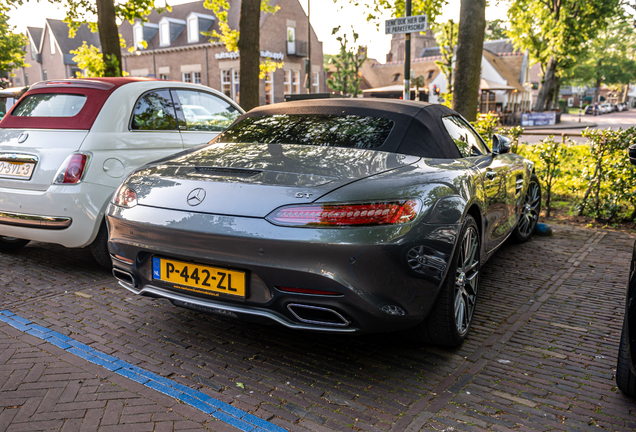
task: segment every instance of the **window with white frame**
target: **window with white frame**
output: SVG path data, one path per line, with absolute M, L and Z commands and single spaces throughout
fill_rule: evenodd
M 290 70 L 284 70 L 284 94 L 291 94 L 291 75 L 292 71 Z
M 312 93 L 318 93 L 319 91 L 319 74 L 318 72 L 314 72 L 313 74 L 312 72 Z
M 221 83 L 222 91 L 227 97 L 232 98 L 231 74 L 231 70 L 222 70 L 221 73 Z
M 232 72 L 233 97 L 233 100 L 238 103 L 239 103 L 240 99 L 239 85 L 240 81 L 240 76 L 239 69 L 233 69 Z
M 138 24 L 134 27 L 134 44 L 137 49 L 143 49 L 144 47 L 142 43 L 144 39 L 143 36 L 143 29 L 140 23 L 136 23 Z
M 160 79 L 163 80 L 167 80 L 169 79 L 169 75 L 167 74 L 160 74 Z
M 299 94 L 300 92 L 300 71 L 292 71 L 292 93 L 295 94 Z
M 188 72 L 184 72 L 183 74 L 182 72 L 182 81 L 187 83 L 191 83 L 192 81 L 192 73 Z
M 170 26 L 169 22 L 162 22 L 160 25 L 160 45 L 162 46 L 166 46 L 170 45 Z
M 272 104 L 274 101 L 274 91 L 273 72 L 266 72 L 265 81 L 265 104 Z
M 197 17 L 192 17 L 188 19 L 187 23 L 188 39 L 188 43 L 192 43 L 200 41 L 199 40 L 199 21 Z
M 221 70 L 221 83 L 222 91 L 225 95 L 229 97 L 238 103 L 239 101 L 239 82 L 240 78 L 239 69 L 228 69 L 226 70 Z
M 193 73 L 194 77 L 194 83 L 199 84 L 201 84 L 201 73 L 199 72 L 195 72 Z

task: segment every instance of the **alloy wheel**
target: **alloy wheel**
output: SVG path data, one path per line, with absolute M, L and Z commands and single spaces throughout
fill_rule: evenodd
M 538 221 L 540 200 L 541 200 L 539 185 L 535 181 L 531 181 L 529 186 L 521 212 L 519 223 L 519 233 L 524 237 L 530 236 L 534 230 Z
M 461 243 L 457 267 L 455 282 L 455 291 L 454 304 L 455 322 L 457 330 L 460 336 L 466 334 L 470 325 L 474 311 L 477 297 L 479 272 L 479 239 L 478 234 L 474 227 L 470 226 L 465 233 Z

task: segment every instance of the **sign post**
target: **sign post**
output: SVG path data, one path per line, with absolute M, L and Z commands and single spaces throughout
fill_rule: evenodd
M 406 17 L 389 20 L 385 20 L 385 34 L 405 34 L 405 56 L 404 79 L 403 100 L 410 100 L 410 82 L 411 50 L 411 32 L 421 32 L 427 30 L 427 15 L 411 16 L 411 0 L 406 0 Z

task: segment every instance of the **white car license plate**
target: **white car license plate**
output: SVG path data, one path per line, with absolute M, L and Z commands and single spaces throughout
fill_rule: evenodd
M 35 163 L 29 162 L 18 162 L 0 161 L 0 178 L 16 178 L 28 180 L 30 179 L 35 165 Z

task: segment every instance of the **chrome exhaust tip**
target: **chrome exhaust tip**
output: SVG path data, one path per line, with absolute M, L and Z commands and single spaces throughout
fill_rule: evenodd
M 335 310 L 329 308 L 302 304 L 291 303 L 287 305 L 287 308 L 295 318 L 304 323 L 312 324 L 335 327 L 344 327 L 349 326 L 351 322 Z
M 115 268 L 113 268 L 112 272 L 114 277 L 119 281 L 136 288 L 139 286 L 135 277 L 132 273 Z

